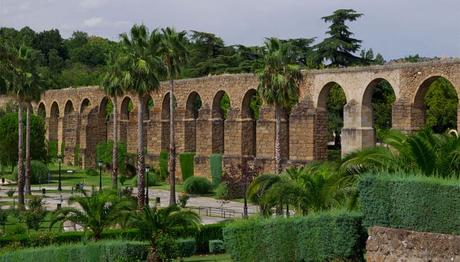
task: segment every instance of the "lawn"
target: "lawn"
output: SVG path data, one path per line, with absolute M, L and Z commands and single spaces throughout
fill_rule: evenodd
M 218 255 L 210 255 L 194 256 L 189 258 L 185 258 L 182 260 L 173 260 L 177 262 L 180 261 L 188 261 L 193 262 L 191 261 L 198 262 L 209 262 L 213 261 L 226 262 L 230 262 L 232 261 L 229 254 L 220 254 Z

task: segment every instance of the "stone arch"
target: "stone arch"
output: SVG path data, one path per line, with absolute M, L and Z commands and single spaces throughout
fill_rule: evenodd
M 241 133 L 241 156 L 249 156 L 256 157 L 256 142 L 257 144 L 256 135 L 256 119 L 255 114 L 251 107 L 251 102 L 256 95 L 257 95 L 257 91 L 254 89 L 249 89 L 245 94 L 242 101 L 241 110 L 241 126 L 242 124 Z
M 332 81 L 326 84 L 322 87 L 318 97 L 316 114 L 315 125 L 315 148 L 318 159 L 327 159 L 329 154 L 330 154 L 329 149 L 334 149 L 336 150 L 341 149 L 341 133 L 344 122 L 344 116 L 345 106 L 348 101 L 344 88 L 339 83 Z M 331 92 L 334 95 L 340 95 L 345 100 L 340 102 L 344 105 L 342 107 L 332 108 L 328 108 L 328 102 L 331 97 Z M 329 126 L 336 126 L 336 130 L 331 130 Z M 335 125 L 331 125 L 330 121 L 334 121 Z
M 143 105 L 144 109 L 144 120 L 150 120 L 153 115 L 154 105 L 155 107 L 155 102 L 152 96 L 148 95 L 144 97 Z
M 54 101 L 51 106 L 50 111 L 48 129 L 48 138 L 50 145 L 51 146 L 55 146 L 56 148 L 55 149 L 57 153 L 58 151 L 58 134 L 59 126 L 58 128 L 59 123 L 60 113 L 58 103 Z
M 187 99 L 184 123 L 184 133 L 185 131 L 184 148 L 185 152 L 196 152 L 196 123 L 199 116 L 199 111 L 201 107 L 202 103 L 201 96 L 196 92 L 194 91 L 189 94 Z
M 212 104 L 212 153 L 218 153 L 223 154 L 225 150 L 224 139 L 224 135 L 226 115 L 227 114 L 222 107 L 222 101 L 224 98 L 228 98 L 228 94 L 224 91 L 220 89 L 214 96 Z
M 363 94 L 361 108 L 361 127 L 366 130 L 362 132 L 368 132 L 366 139 L 363 143 L 363 147 L 367 147 L 375 145 L 376 139 L 376 133 L 377 129 L 390 129 L 392 126 L 392 116 L 391 114 L 393 105 L 395 101 L 396 97 L 395 91 L 392 85 L 385 78 L 376 78 L 369 83 L 366 87 Z M 377 106 L 382 110 L 382 117 L 386 119 L 376 119 L 374 107 Z M 376 120 L 381 121 L 377 124 Z M 381 122 L 385 120 L 385 122 Z
M 452 81 L 449 78 L 442 75 L 435 75 L 427 77 L 423 80 L 416 90 L 412 103 L 411 118 L 411 125 L 413 130 L 418 130 L 423 128 L 426 126 L 427 114 L 427 106 L 425 103 L 427 94 L 431 88 L 433 83 L 437 81 L 444 80 L 453 87 L 453 90 L 456 96 L 456 107 L 454 115 L 455 115 L 454 125 L 450 128 L 458 128 L 459 118 L 460 112 L 458 104 L 459 100 L 459 95 L 458 89 L 454 86 Z M 442 130 L 434 130 L 439 132 Z
M 65 116 L 74 112 L 75 110 L 73 104 L 74 103 L 70 100 L 67 100 L 65 104 L 64 111 L 64 116 Z
M 132 100 L 131 97 L 127 96 L 121 101 L 119 120 L 120 123 L 119 128 L 119 134 L 120 142 L 128 144 L 128 132 L 130 119 L 132 118 L 132 113 L 134 109 L 134 105 Z
M 170 94 L 168 91 L 163 98 L 161 110 L 161 151 L 169 152 L 170 138 Z M 175 95 L 173 98 L 174 104 L 174 108 L 177 108 L 177 101 Z
M 74 104 L 71 99 L 66 101 L 64 109 L 63 128 L 63 133 L 62 131 L 63 137 L 62 141 L 65 145 L 63 147 L 61 143 L 61 152 L 63 151 L 65 163 L 74 164 L 75 162 L 74 155 L 75 157 L 75 148 L 78 143 L 79 133 L 78 134 L 79 129 L 78 124 L 79 118 L 78 120 L 79 114 L 75 110 Z
M 36 114 L 44 119 L 46 119 L 46 111 L 45 104 L 42 102 L 40 102 L 37 108 L 37 110 Z
M 91 104 L 90 100 L 87 98 L 85 98 L 82 102 L 80 106 L 80 114 L 86 113 L 89 108 L 90 108 Z

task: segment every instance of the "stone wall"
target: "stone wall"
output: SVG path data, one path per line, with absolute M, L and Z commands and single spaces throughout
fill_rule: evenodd
M 376 227 L 369 228 L 369 235 L 366 246 L 366 258 L 368 262 L 387 262 L 406 261 L 415 262 L 430 261 L 437 262 L 445 261 L 460 262 L 460 236 L 441 234 L 410 231 L 399 229 Z

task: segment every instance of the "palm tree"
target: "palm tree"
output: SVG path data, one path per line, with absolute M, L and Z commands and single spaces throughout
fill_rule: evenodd
M 56 222 L 70 221 L 81 226 L 86 230 L 90 230 L 93 234 L 96 241 L 100 239 L 103 231 L 110 226 L 117 225 L 122 218 L 126 215 L 129 215 L 135 207 L 135 203 L 131 199 L 125 198 L 119 198 L 115 192 L 98 192 L 88 197 L 84 191 L 84 196 L 74 196 L 69 199 L 69 205 L 76 203 L 80 208 L 66 207 L 55 211 L 53 218 L 50 225 L 50 229 Z
M 178 206 L 174 205 L 165 208 L 161 208 L 145 206 L 141 212 L 138 212 L 132 216 L 132 224 L 137 227 L 145 239 L 149 239 L 151 244 L 151 250 L 147 261 L 161 261 L 158 252 L 158 241 L 161 236 L 168 235 L 170 236 L 175 234 L 178 229 L 185 228 L 194 229 L 198 230 L 200 226 L 200 217 L 195 213 L 191 211 L 183 211 Z
M 263 68 L 258 73 L 259 82 L 258 91 L 264 102 L 275 107 L 275 163 L 275 173 L 279 174 L 281 170 L 280 134 L 281 116 L 282 110 L 289 110 L 298 101 L 299 95 L 299 84 L 302 78 L 300 67 L 295 64 L 294 55 L 289 44 L 281 42 L 278 38 L 270 38 L 265 41 L 266 52 L 263 59 Z
M 175 186 L 176 156 L 175 133 L 175 124 L 174 117 L 175 113 L 174 88 L 174 79 L 179 77 L 181 66 L 186 62 L 188 55 L 188 51 L 186 47 L 186 31 L 177 32 L 172 28 L 166 27 L 168 28 L 162 29 L 162 32 L 157 51 L 164 64 L 170 85 L 169 89 L 170 107 L 170 122 L 169 129 L 170 127 L 169 165 L 170 187 L 170 205 L 176 205 Z
M 123 52 L 121 59 L 122 64 L 124 68 L 122 80 L 123 85 L 127 90 L 137 94 L 138 98 L 137 133 L 137 158 L 138 188 L 137 196 L 139 209 L 143 207 L 145 198 L 145 170 L 144 147 L 143 114 L 144 116 L 144 97 L 151 92 L 159 90 L 160 84 L 158 75 L 161 70 L 161 61 L 153 54 L 150 39 L 150 34 L 147 28 L 143 25 L 134 25 L 131 29 L 129 35 L 125 33 L 121 35 L 121 41 Z
M 104 76 L 102 82 L 102 86 L 106 94 L 112 98 L 113 104 L 113 137 L 112 160 L 112 188 L 116 189 L 118 185 L 118 118 L 117 101 L 117 97 L 123 95 L 124 89 L 122 84 L 122 80 L 123 74 L 119 59 L 117 55 L 111 52 L 108 57 L 107 64 L 107 71 Z

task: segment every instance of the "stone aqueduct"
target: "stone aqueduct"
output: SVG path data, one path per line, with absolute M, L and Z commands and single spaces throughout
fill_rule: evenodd
M 282 122 L 282 159 L 284 164 L 295 164 L 324 159 L 327 155 L 327 120 L 326 101 L 332 83 L 338 83 L 344 91 L 347 102 L 344 108 L 344 125 L 342 135 L 342 154 L 375 144 L 371 100 L 374 87 L 382 78 L 390 83 L 394 91 L 396 98 L 392 112 L 392 122 L 393 128 L 409 132 L 421 128 L 424 124 L 425 107 L 423 100 L 429 85 L 439 77 L 444 77 L 451 82 L 460 95 L 460 60 L 442 60 L 434 62 L 307 71 L 303 72 L 304 79 L 300 86 L 301 94 L 300 102 Z M 199 175 L 209 175 L 209 156 L 213 153 L 223 153 L 224 164 L 238 162 L 248 157 L 255 157 L 256 161 L 267 171 L 274 170 L 274 155 L 275 125 L 273 108 L 262 106 L 258 120 L 254 120 L 250 115 L 249 103 L 257 86 L 257 77 L 251 74 L 238 74 L 236 75 L 223 75 L 176 81 L 176 135 L 178 152 L 196 152 L 195 163 L 195 173 Z M 75 148 L 79 148 L 83 166 L 95 166 L 95 153 L 97 143 L 113 137 L 111 120 L 106 121 L 104 113 L 109 99 L 98 87 L 83 87 L 47 91 L 38 103 L 34 105 L 34 111 L 46 116 L 47 139 L 58 141 L 58 149 L 64 142 L 65 162 L 74 162 Z M 169 97 L 167 83 L 163 83 L 159 91 L 150 94 L 155 106 L 148 109 L 144 121 L 148 162 L 155 164 L 161 151 L 167 151 L 169 140 Z M 118 99 L 120 130 L 120 140 L 126 142 L 129 152 L 136 152 L 137 107 L 141 104 L 147 108 L 146 98 L 140 103 L 135 95 L 128 94 Z M 220 101 L 225 91 L 231 100 L 231 107 L 225 120 L 219 106 Z M 196 96 L 201 97 L 202 105 L 198 113 L 193 111 Z M 457 106 L 457 122 L 460 127 L 460 106 Z

